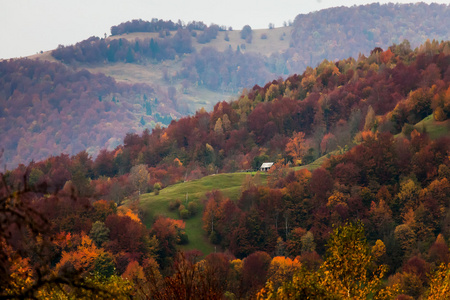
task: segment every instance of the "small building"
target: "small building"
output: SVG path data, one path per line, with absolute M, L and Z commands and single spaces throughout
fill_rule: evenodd
M 270 169 L 273 165 L 275 163 L 271 162 L 265 162 L 267 163 L 263 163 L 260 168 L 260 171 L 266 172 L 270 170 Z

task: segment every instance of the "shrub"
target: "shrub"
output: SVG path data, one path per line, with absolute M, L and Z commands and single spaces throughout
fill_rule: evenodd
M 198 210 L 198 204 L 195 202 L 189 202 L 187 209 L 189 212 L 191 216 L 195 216 Z
M 188 210 L 187 209 L 183 209 L 179 211 L 180 217 L 185 220 L 186 218 L 187 220 L 190 216 L 190 214 Z
M 179 208 L 181 204 L 181 202 L 178 198 L 176 201 L 170 201 L 169 206 L 169 210 L 172 211 L 173 211 Z

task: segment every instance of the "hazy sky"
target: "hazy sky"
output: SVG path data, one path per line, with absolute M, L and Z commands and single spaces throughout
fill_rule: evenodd
M 176 21 L 179 19 L 185 22 L 194 21 L 202 21 L 208 25 L 212 23 L 229 26 L 239 30 L 248 23 L 253 29 L 267 28 L 269 23 L 274 23 L 276 27 L 282 26 L 283 21 L 294 20 L 295 16 L 326 8 L 343 5 L 348 6 L 366 4 L 374 2 L 365 0 L 309 0 L 252 0 L 248 1 L 238 0 L 158 0 L 50 0 L 0 0 L 0 58 L 6 58 L 26 56 L 34 54 L 41 50 L 50 50 L 56 48 L 59 44 L 66 45 L 74 44 L 91 36 L 102 36 L 106 33 L 110 35 L 110 27 L 134 19 L 150 20 L 154 18 Z M 427 3 L 435 2 L 448 4 L 450 0 L 444 1 L 431 1 L 423 0 Z M 400 0 L 395 3 L 410 3 L 411 1 Z M 393 1 L 377 1 L 381 3 L 387 3 Z

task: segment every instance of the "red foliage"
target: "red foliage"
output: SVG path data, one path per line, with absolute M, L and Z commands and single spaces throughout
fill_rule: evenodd
M 333 181 L 330 173 L 326 169 L 322 168 L 318 168 L 313 171 L 310 183 L 310 190 L 315 199 L 316 206 L 326 203 L 327 193 L 330 192 L 333 186 Z
M 243 284 L 249 292 L 253 293 L 258 290 L 264 285 L 269 267 L 270 266 L 271 258 L 266 252 L 259 251 L 249 255 L 249 256 L 245 258 L 242 272 L 243 276 L 242 278 Z
M 147 252 L 149 250 L 145 240 L 148 238 L 148 232 L 145 226 L 141 223 L 131 219 L 129 216 L 112 214 L 105 219 L 105 224 L 110 231 L 109 234 L 110 241 L 108 242 L 106 247 L 113 253 L 126 252 L 134 256 L 136 260 L 140 261 Z
M 423 282 L 426 282 L 430 268 L 429 264 L 423 259 L 418 256 L 414 256 L 408 260 L 402 268 L 404 272 L 408 273 L 412 273 L 415 274 L 420 277 Z

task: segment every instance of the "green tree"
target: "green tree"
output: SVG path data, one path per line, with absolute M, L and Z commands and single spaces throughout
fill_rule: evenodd
M 306 234 L 301 237 L 302 250 L 300 251 L 303 253 L 316 251 L 315 250 L 316 245 L 314 241 L 314 237 L 310 230 Z
M 399 243 L 401 247 L 405 254 L 406 254 L 410 253 L 413 249 L 415 245 L 416 241 L 416 235 L 413 230 L 409 226 L 405 224 L 401 224 L 395 228 L 394 234 L 395 238 Z
M 135 59 L 134 57 L 134 53 L 131 48 L 132 47 L 128 48 L 128 51 L 126 57 L 126 62 L 129 63 L 133 63 Z
M 105 223 L 100 221 L 96 221 L 92 226 L 90 233 L 89 231 L 89 236 L 96 244 L 100 248 L 104 241 L 105 242 L 109 240 L 109 234 L 110 230 L 106 227 Z
M 103 252 L 98 255 L 94 262 L 94 270 L 100 275 L 107 278 L 111 277 L 115 272 L 115 266 L 114 259 L 113 255 L 108 252 Z
M 30 173 L 29 178 L 29 184 L 30 186 L 34 186 L 39 183 L 39 181 L 43 179 L 44 175 L 44 174 L 41 170 L 37 168 L 33 168 Z
M 252 29 L 249 25 L 245 25 L 242 29 L 240 33 L 240 37 L 250 43 L 251 43 L 252 37 Z
M 147 165 L 141 164 L 135 166 L 131 168 L 129 179 L 133 186 L 138 190 L 139 196 L 141 195 L 141 191 L 145 190 L 147 188 L 150 177 L 149 173 L 147 169 Z
M 160 182 L 156 182 L 158 183 L 155 183 L 153 187 L 155 195 L 159 195 L 159 193 L 162 187 Z

